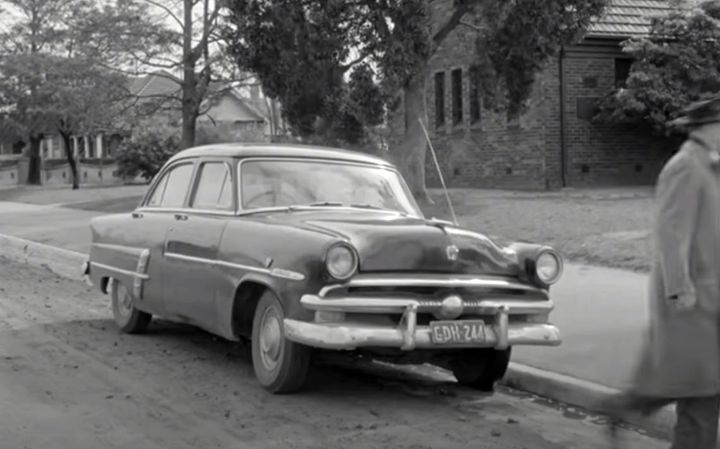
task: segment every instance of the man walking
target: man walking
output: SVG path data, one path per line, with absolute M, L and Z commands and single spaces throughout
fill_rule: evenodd
M 691 104 L 674 123 L 688 127 L 689 136 L 680 149 L 664 167 L 659 177 L 656 192 L 658 207 L 654 233 L 656 249 L 649 289 L 650 324 L 645 348 L 631 390 L 605 404 L 609 413 L 643 412 L 650 413 L 669 403 L 676 402 L 677 418 L 671 449 L 716 449 L 720 406 L 720 96 Z

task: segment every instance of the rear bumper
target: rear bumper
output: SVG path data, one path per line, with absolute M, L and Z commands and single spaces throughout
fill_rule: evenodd
M 438 344 L 433 341 L 430 326 L 417 325 L 418 310 L 422 310 L 428 306 L 421 301 L 406 299 L 374 298 L 347 298 L 327 299 L 314 295 L 306 295 L 300 300 L 304 307 L 316 311 L 316 323 L 290 319 L 284 319 L 285 335 L 289 340 L 309 346 L 327 349 L 348 350 L 365 347 L 397 348 L 406 351 L 416 349 L 436 349 L 478 347 L 501 349 L 519 345 L 556 346 L 561 343 L 560 330 L 553 325 L 545 323 L 510 322 L 509 315 L 547 315 L 553 307 L 551 301 L 477 301 L 472 304 L 475 311 L 486 319 L 485 336 L 483 343 L 467 344 Z M 334 322 L 318 322 L 318 312 L 353 313 L 402 313 L 402 318 L 397 326 L 364 322 L 360 319 Z

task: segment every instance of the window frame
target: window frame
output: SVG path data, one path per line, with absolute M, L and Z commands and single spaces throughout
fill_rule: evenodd
M 469 103 L 469 120 L 471 125 L 477 125 L 482 123 L 482 104 L 480 96 L 480 67 L 477 65 L 473 65 L 468 70 L 468 75 L 469 87 L 468 91 Z
M 198 158 L 194 170 L 191 193 L 187 199 L 185 207 L 190 211 L 207 213 L 214 212 L 225 212 L 234 213 L 237 209 L 237 189 L 234 182 L 234 171 L 231 162 L 226 158 L 215 158 L 210 157 L 206 158 Z M 226 208 L 203 209 L 193 207 L 202 176 L 202 167 L 206 164 L 224 164 L 230 177 L 231 201 L 231 205 Z
M 163 211 L 172 210 L 184 209 L 187 205 L 192 186 L 194 182 L 197 166 L 197 160 L 193 159 L 183 159 L 169 165 L 163 170 L 158 175 L 153 183 L 151 188 L 142 203 L 144 209 L 161 210 Z M 190 177 L 190 181 L 183 201 L 183 205 L 179 207 L 175 206 L 171 207 L 155 206 L 149 206 L 148 203 L 154 194 L 159 185 L 165 176 L 166 176 L 172 171 L 184 165 L 190 165 L 192 169 Z
M 257 208 L 244 208 L 242 197 L 242 167 L 245 162 L 308 162 L 357 166 L 383 169 L 394 173 L 398 176 L 401 187 L 411 203 L 411 205 L 415 210 L 416 214 L 410 214 L 408 215 L 424 219 L 424 214 L 405 179 L 396 167 L 385 165 L 316 157 L 270 157 L 249 157 L 240 159 L 237 164 L 236 169 L 236 183 L 237 211 L 236 216 L 247 215 L 265 211 L 282 210 L 287 210 L 288 206 L 277 206 Z M 337 208 L 357 210 L 356 208 L 338 206 Z M 400 211 L 391 211 L 400 214 Z
M 434 74 L 434 90 L 435 100 L 434 104 L 435 108 L 435 115 L 434 119 L 435 123 L 435 128 L 441 128 L 446 126 L 445 107 L 445 88 L 446 80 L 445 71 L 439 71 Z
M 463 80 L 463 67 L 459 67 L 451 70 L 450 75 L 451 89 L 450 87 L 451 95 L 451 119 L 453 127 L 462 125 L 464 118 L 464 109 Z

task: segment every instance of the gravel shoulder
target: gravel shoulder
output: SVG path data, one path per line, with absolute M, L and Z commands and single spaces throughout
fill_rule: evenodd
M 329 447 L 370 448 L 457 448 L 480 447 L 491 449 L 608 448 L 601 419 L 539 399 L 506 389 L 488 397 L 457 386 L 435 371 L 421 369 L 400 369 L 338 359 L 317 364 L 307 392 L 288 396 L 271 396 L 258 387 L 253 377 L 248 347 L 221 340 L 194 328 L 163 322 L 154 322 L 147 336 L 120 335 L 111 322 L 108 298 L 85 285 L 60 278 L 45 270 L 0 260 L 0 403 L 12 405 L 0 407 L 0 433 L 3 437 L 2 447 L 43 449 L 140 448 L 306 448 Z M 630 447 L 645 449 L 665 447 L 662 442 L 632 431 L 624 432 Z

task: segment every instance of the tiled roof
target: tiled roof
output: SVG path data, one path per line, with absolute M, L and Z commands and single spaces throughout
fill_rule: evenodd
M 645 35 L 649 32 L 650 24 L 653 17 L 666 14 L 673 8 L 671 0 L 611 0 L 605 11 L 604 15 L 594 20 L 588 30 L 587 37 L 607 37 L 626 38 Z

